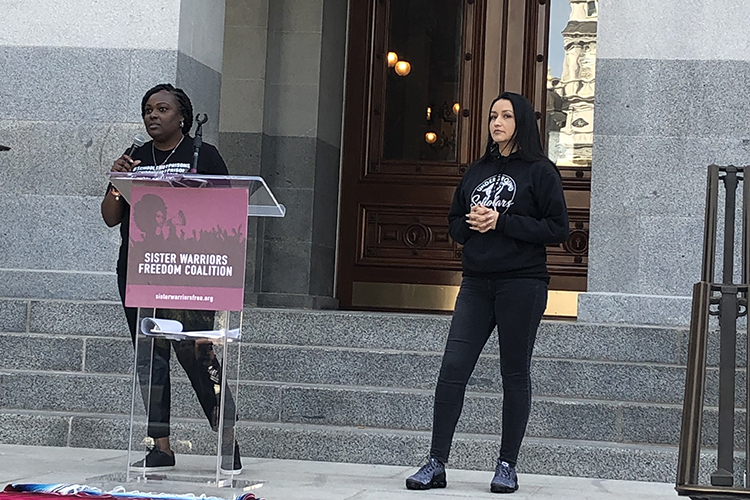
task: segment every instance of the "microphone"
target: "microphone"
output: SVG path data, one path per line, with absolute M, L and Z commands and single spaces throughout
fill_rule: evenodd
M 206 123 L 208 120 L 207 114 L 204 114 L 202 119 L 200 113 L 196 115 L 196 120 L 197 126 L 193 143 L 194 148 L 194 152 L 190 170 L 188 171 L 191 173 L 197 173 L 198 160 L 199 156 L 199 151 L 202 145 L 202 125 Z
M 125 154 L 130 157 L 135 150 L 141 147 L 146 143 L 146 140 L 140 132 L 133 137 L 133 143 L 131 147 L 127 151 Z

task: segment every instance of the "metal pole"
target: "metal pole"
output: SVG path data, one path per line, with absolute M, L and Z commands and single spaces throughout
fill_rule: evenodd
M 705 215 L 702 280 L 694 285 L 685 392 L 677 469 L 677 491 L 679 495 L 705 500 L 740 498 L 750 498 L 750 489 L 746 488 L 750 469 L 750 376 L 746 378 L 745 459 L 745 480 L 742 488 L 734 487 L 734 433 L 737 318 L 748 315 L 747 307 L 750 283 L 750 180 L 744 176 L 750 174 L 750 166 L 740 167 L 710 165 L 708 175 Z M 717 470 L 711 474 L 711 486 L 698 486 L 700 460 L 702 419 L 705 392 L 709 317 L 718 314 L 720 331 L 719 390 L 719 416 Z M 721 178 L 726 188 L 722 274 L 721 284 L 714 281 L 716 246 L 718 182 Z M 743 181 L 741 235 L 741 284 L 734 283 L 735 215 L 738 181 Z M 747 365 L 750 366 L 750 335 L 747 341 Z M 709 309 L 713 304 L 719 305 L 717 313 Z
M 748 286 L 750 282 L 750 276 L 748 275 L 750 268 L 750 243 L 747 238 L 750 238 L 750 219 L 748 210 L 750 197 L 750 179 L 747 177 L 750 172 L 750 165 L 740 168 L 743 173 L 742 226 L 742 281 L 743 289 L 741 295 L 741 304 L 744 308 L 744 313 L 747 318 L 748 294 Z M 750 439 L 747 438 L 750 434 L 750 377 L 746 377 L 746 398 L 745 407 L 746 411 L 745 428 L 745 463 L 743 487 L 747 487 L 748 475 L 750 471 Z M 750 366 L 750 336 L 746 336 L 747 347 L 746 354 L 746 366 Z
M 747 238 L 750 236 L 749 227 L 750 221 L 748 218 L 748 199 L 750 199 L 750 183 L 746 177 L 750 171 L 750 166 L 747 166 L 738 168 L 743 174 L 742 180 L 743 184 L 742 215 L 742 284 L 747 285 L 750 281 L 748 274 L 750 266 L 750 245 Z M 743 294 L 743 298 L 747 299 L 747 290 Z
M 724 179 L 726 190 L 724 243 L 723 254 L 723 268 L 720 305 L 719 310 L 720 337 L 719 396 L 719 414 L 717 470 L 711 475 L 711 484 L 715 486 L 733 486 L 734 417 L 736 321 L 737 317 L 737 287 L 733 285 L 733 263 L 737 177 L 737 168 L 728 166 Z
M 219 391 L 219 400 L 218 437 L 218 445 L 216 469 L 216 484 L 221 486 L 221 464 L 227 451 L 223 443 L 227 437 L 224 432 L 226 393 L 226 378 L 227 350 L 228 346 L 227 337 L 227 333 L 229 329 L 229 311 L 216 311 L 216 325 L 222 333 L 221 344 L 221 358 L 220 363 L 221 369 L 218 384 L 215 389 Z M 232 453 L 234 449 L 232 445 Z
M 709 283 L 713 282 L 715 260 L 716 246 L 717 213 L 718 195 L 719 165 L 710 165 L 708 169 L 707 190 L 705 212 L 703 256 L 702 273 L 701 280 Z
M 710 284 L 705 281 L 694 284 L 687 366 L 685 392 L 678 460 L 677 486 L 688 484 L 697 484 L 700 454 L 703 402 L 705 390 L 705 381 L 709 324 Z
M 734 279 L 734 257 L 736 194 L 738 183 L 737 168 L 732 166 L 726 167 L 726 175 L 724 179 L 726 189 L 725 212 L 724 216 L 725 220 L 724 242 L 723 255 L 723 265 L 722 284 L 732 284 Z

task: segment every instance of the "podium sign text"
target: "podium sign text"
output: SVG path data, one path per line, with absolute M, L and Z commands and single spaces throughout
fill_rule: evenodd
M 190 309 L 242 311 L 246 257 L 248 189 L 239 188 L 179 188 L 150 186 L 134 183 L 131 192 L 130 228 L 127 271 L 126 306 L 168 309 Z

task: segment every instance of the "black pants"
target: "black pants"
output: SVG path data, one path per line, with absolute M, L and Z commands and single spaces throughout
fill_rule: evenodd
M 173 341 L 162 339 L 155 339 L 153 343 L 153 352 L 139 352 L 138 372 L 144 404 L 148 404 L 149 420 L 147 434 L 154 439 L 170 436 L 171 388 L 169 362 L 173 347 L 178 361 L 185 371 L 198 398 L 200 404 L 213 430 L 218 430 L 221 388 L 225 391 L 224 431 L 223 437 L 233 445 L 234 437 L 232 432 L 236 418 L 235 404 L 226 384 L 221 382 L 221 366 L 211 343 L 193 340 Z M 195 310 L 157 310 L 157 317 L 177 320 L 184 324 L 184 331 L 212 330 L 214 321 L 214 312 Z M 118 275 L 118 287 L 130 330 L 131 338 L 135 344 L 137 328 L 137 308 L 125 307 L 125 277 Z M 151 369 L 150 379 L 151 383 L 150 390 L 147 382 L 149 378 L 149 365 Z
M 462 410 L 466 386 L 483 348 L 496 324 L 498 329 L 503 392 L 502 437 L 499 458 L 515 466 L 528 421 L 531 405 L 530 363 L 537 330 L 546 306 L 547 296 L 547 283 L 540 279 L 489 279 L 464 277 L 457 299 L 436 388 L 435 395 L 431 456 L 445 463 L 448 459 L 455 428 Z

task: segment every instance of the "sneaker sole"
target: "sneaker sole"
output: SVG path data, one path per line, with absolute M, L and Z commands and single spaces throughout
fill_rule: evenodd
M 233 470 L 229 470 L 221 468 L 220 469 L 220 473 L 224 475 L 230 475 L 234 474 L 235 475 L 241 473 L 243 470 L 243 468 Z
M 146 467 L 134 465 L 130 465 L 130 470 L 141 471 L 145 469 L 146 472 L 174 470 L 176 465 L 162 466 L 156 466 Z
M 518 485 L 515 486 L 515 488 L 510 488 L 505 486 L 495 485 L 491 485 L 490 491 L 493 493 L 513 493 L 518 490 Z
M 446 488 L 448 482 L 444 481 L 434 481 L 428 484 L 421 483 L 417 481 L 406 479 L 406 485 L 407 489 L 414 490 L 426 490 L 434 488 Z

